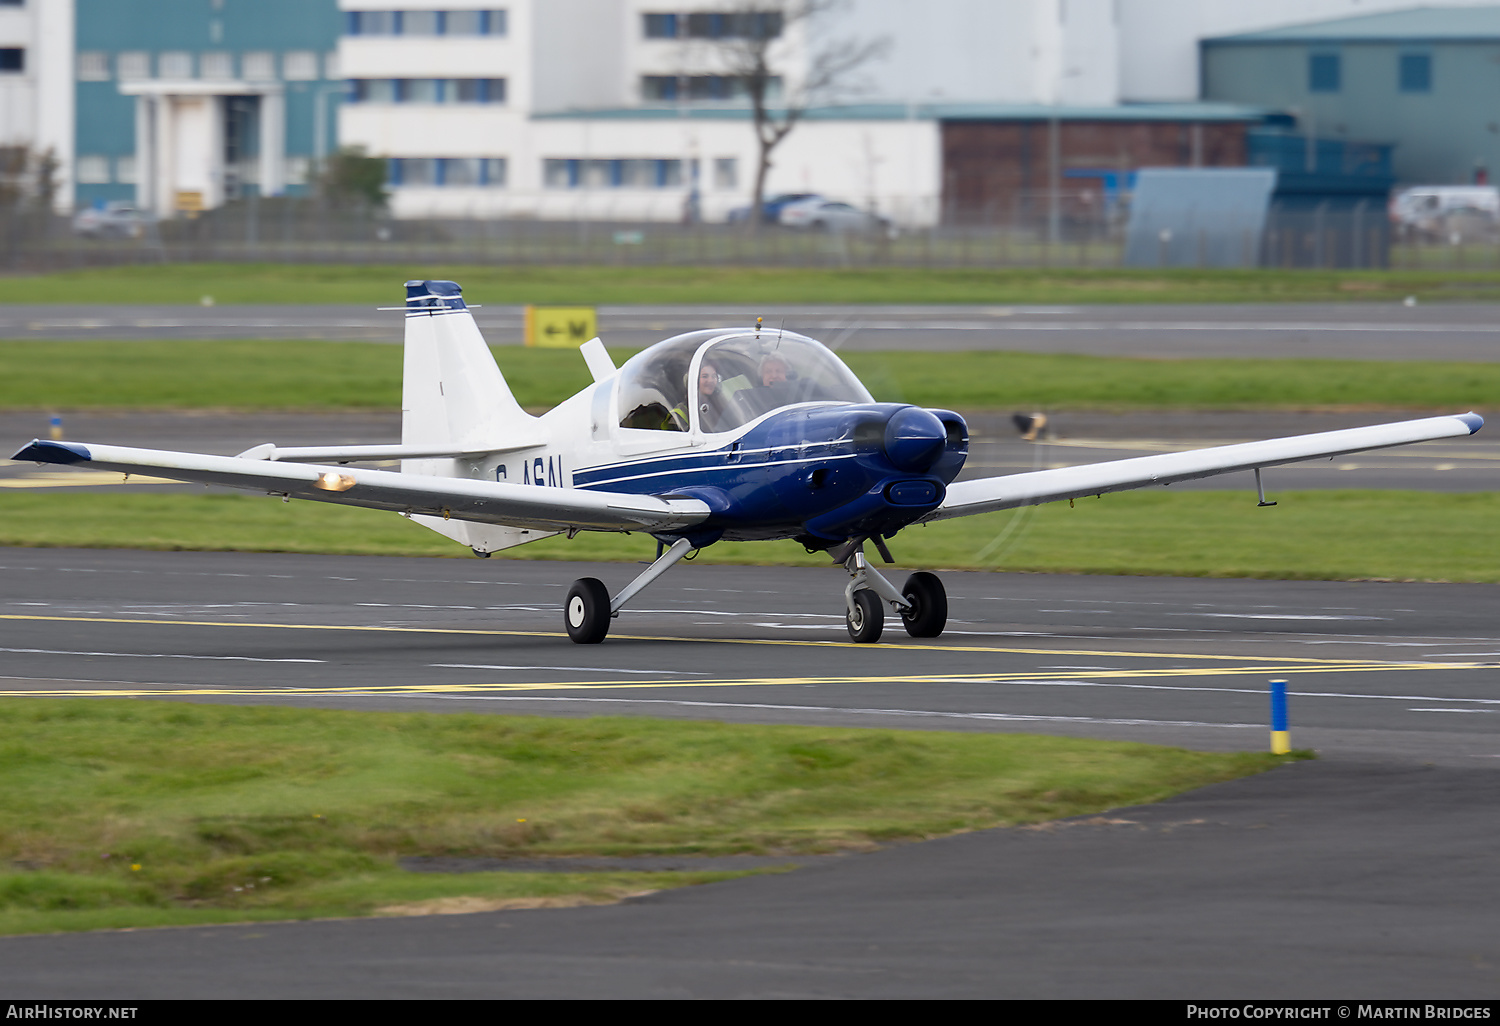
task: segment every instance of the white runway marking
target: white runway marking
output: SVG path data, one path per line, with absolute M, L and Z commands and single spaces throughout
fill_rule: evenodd
M 1104 724 L 1191 727 L 1214 727 L 1238 729 L 1266 729 L 1264 724 L 1064 716 L 1054 715 L 948 711 L 771 704 L 767 703 L 733 703 L 681 700 L 535 697 L 479 695 L 433 695 L 424 694 L 410 696 L 460 701 L 571 702 L 661 705 L 688 707 L 752 709 L 775 711 L 816 712 L 884 716 L 1026 722 L 1062 722 Z
M 1385 617 L 1354 615 L 1336 615 L 1273 613 L 1218 613 L 1194 612 L 1192 613 L 1172 613 L 1167 615 L 1218 618 L 1267 620 L 1328 621 L 1382 621 L 1390 619 Z
M 519 665 L 477 664 L 428 664 L 434 668 L 452 668 L 502 670 L 534 670 L 568 672 L 657 675 L 676 675 L 705 676 L 702 672 L 653 669 L 628 669 L 598 666 Z
M 923 677 L 926 683 L 990 683 L 1009 687 L 1030 685 L 1052 687 L 1087 687 L 1128 689 L 1250 694 L 1265 697 L 1269 691 L 1264 688 L 1241 688 L 1192 685 L 1149 684 L 1099 681 L 1043 679 L 1028 680 L 998 679 L 987 681 L 969 677 L 942 678 L 938 677 Z M 1289 697 L 1373 700 L 1460 702 L 1482 705 L 1500 705 L 1500 698 L 1474 698 L 1443 696 L 1427 696 L 1321 692 L 1289 692 Z M 1184 672 L 1193 673 L 1195 668 L 1184 668 Z
M 2 653 L 125 658 L 152 658 L 259 662 L 270 663 L 324 663 L 321 659 L 226 656 L 162 653 L 141 653 L 86 651 L 54 650 L 31 648 L 0 648 Z

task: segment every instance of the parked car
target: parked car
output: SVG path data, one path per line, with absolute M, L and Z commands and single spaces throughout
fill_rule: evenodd
M 818 196 L 783 206 L 780 213 L 780 223 L 787 227 L 817 231 L 840 232 L 882 233 L 895 237 L 895 228 L 889 220 L 869 212 L 862 211 L 846 203 L 831 201 Z
M 775 224 L 779 222 L 779 216 L 784 207 L 791 203 L 812 199 L 822 199 L 819 194 L 802 192 L 800 193 L 785 193 L 766 198 L 762 205 L 762 223 Z M 729 213 L 727 219 L 729 223 L 741 223 L 749 221 L 753 204 L 734 208 Z
M 151 218 L 126 201 L 113 201 L 99 207 L 90 207 L 76 214 L 73 221 L 74 234 L 92 238 L 140 238 Z
M 1436 241 L 1451 241 L 1456 234 L 1460 242 L 1464 239 L 1493 238 L 1500 229 L 1500 190 L 1493 186 L 1418 186 L 1404 190 L 1391 199 L 1390 215 L 1400 235 Z

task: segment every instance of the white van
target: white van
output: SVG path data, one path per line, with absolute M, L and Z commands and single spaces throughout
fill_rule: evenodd
M 1460 242 L 1467 238 L 1492 237 L 1500 227 L 1500 188 L 1492 186 L 1418 186 L 1403 190 L 1394 196 L 1390 205 L 1390 217 L 1402 236 L 1426 238 L 1430 240 Z

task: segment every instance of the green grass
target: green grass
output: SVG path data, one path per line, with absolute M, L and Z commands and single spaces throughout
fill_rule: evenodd
M 1281 359 L 1217 359 L 1161 360 L 1004 352 L 853 352 L 844 357 L 878 399 L 957 409 L 1275 409 L 1360 408 L 1468 410 L 1489 408 L 1500 396 L 1500 363 L 1403 362 Z M 402 356 L 400 346 L 370 343 L 306 341 L 20 342 L 0 342 L 0 409 L 69 410 L 93 409 L 396 410 L 400 407 Z M 574 351 L 504 346 L 494 352 L 518 400 L 530 409 L 548 409 L 590 384 L 584 360 Z M 621 363 L 634 351 L 619 348 L 611 354 Z
M 1259 509 L 1252 493 L 1161 489 L 1087 499 L 961 519 L 908 529 L 890 543 L 902 566 L 1044 572 L 1310 579 L 1377 579 L 1500 582 L 1500 551 L 1495 534 L 1500 518 L 1500 493 L 1441 493 L 1386 491 L 1277 492 L 1278 506 Z M 0 490 L 0 545 L 257 551 L 467 557 L 468 550 L 394 514 L 259 496 L 77 492 Z M 496 558 L 641 561 L 653 557 L 656 545 L 648 536 L 583 533 L 571 541 L 557 536 L 496 554 Z M 700 563 L 829 566 L 827 555 L 807 553 L 793 542 L 718 543 L 700 552 Z
M 401 298 L 401 283 L 414 277 L 458 280 L 471 302 L 494 304 L 660 304 L 685 303 L 844 304 L 922 303 L 991 304 L 1345 301 L 1398 301 L 1411 294 L 1423 299 L 1500 300 L 1500 272 L 1456 270 L 1348 271 L 1291 270 L 957 269 L 883 268 L 834 270 L 813 268 L 531 266 L 238 264 L 180 264 L 127 266 L 0 279 L 0 302 L 50 304 L 107 303 L 196 304 L 207 294 L 221 304 L 317 304 L 390 305 Z
M 502 716 L 378 713 L 115 700 L 0 699 L 0 933 L 367 914 L 443 899 L 571 903 L 619 899 L 623 894 L 724 878 L 735 874 L 420 874 L 400 871 L 396 858 L 417 855 L 467 856 L 837 852 L 1002 825 L 1028 823 L 1154 801 L 1185 790 L 1261 771 L 1282 761 L 1268 755 L 1199 753 L 1144 745 L 1031 736 L 735 725 L 626 718 L 578 720 Z

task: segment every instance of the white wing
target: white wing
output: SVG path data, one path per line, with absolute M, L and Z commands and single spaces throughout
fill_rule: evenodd
M 1065 499 L 1159 485 L 1355 452 L 1472 434 L 1484 425 L 1481 416 L 1468 413 L 1238 444 L 960 482 L 950 485 L 943 503 L 922 520 L 933 521 Z
M 707 504 L 695 499 L 665 500 L 643 495 L 408 474 L 343 466 L 322 466 L 125 447 L 36 440 L 13 456 L 14 460 L 86 466 L 125 473 L 143 473 L 179 481 L 219 485 L 312 500 L 545 531 L 569 530 L 644 531 L 678 530 L 701 522 L 710 514 Z

